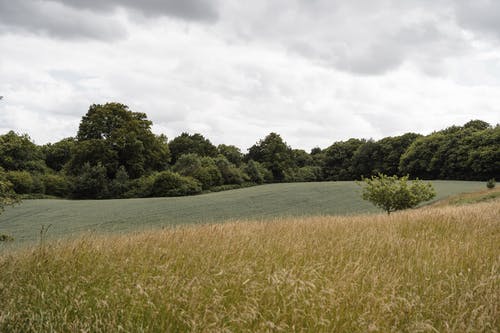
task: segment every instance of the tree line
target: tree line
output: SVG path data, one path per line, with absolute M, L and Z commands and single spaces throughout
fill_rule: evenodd
M 224 190 L 265 183 L 355 180 L 377 174 L 394 175 L 425 179 L 485 180 L 500 176 L 500 125 L 493 126 L 481 120 L 473 120 L 462 126 L 453 126 L 426 136 L 411 133 L 379 140 L 351 139 L 334 143 L 325 149 L 315 148 L 309 152 L 291 148 L 278 133 L 270 133 L 243 153 L 237 146 L 223 144 L 216 146 L 201 134 L 183 133 L 169 141 L 165 135 L 155 135 L 151 130 L 152 123 L 144 113 L 133 112 L 125 104 L 109 103 L 102 105 L 92 105 L 82 118 L 76 136 L 44 145 L 36 145 L 27 134 L 18 134 L 12 131 L 0 136 L 0 179 L 17 193 L 36 197 L 46 195 L 78 199 L 93 199 L 191 195 L 203 192 Z

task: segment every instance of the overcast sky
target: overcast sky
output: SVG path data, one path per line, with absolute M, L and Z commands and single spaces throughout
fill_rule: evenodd
M 128 105 L 132 111 L 145 112 L 153 122 L 154 133 L 164 133 L 171 139 L 185 131 L 203 134 L 216 144 L 234 144 L 245 150 L 270 132 L 277 132 L 294 148 L 326 147 L 334 142 L 352 137 L 376 139 L 411 132 L 426 134 L 455 124 L 460 125 L 472 119 L 481 119 L 493 124 L 500 122 L 500 1 L 496 0 L 271 0 L 236 1 L 232 0 L 0 0 L 0 96 L 0 133 L 10 130 L 29 134 L 36 143 L 54 142 L 75 135 L 81 118 L 93 103 L 120 102 Z

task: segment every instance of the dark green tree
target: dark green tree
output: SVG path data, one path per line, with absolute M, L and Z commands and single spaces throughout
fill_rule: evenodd
M 324 156 L 323 173 L 326 180 L 333 180 L 337 181 L 342 180 L 351 180 L 356 179 L 352 169 L 352 159 L 356 150 L 366 142 L 365 140 L 354 139 L 352 138 L 346 141 L 337 142 L 333 144 L 324 151 Z
M 87 162 L 91 165 L 102 164 L 106 169 L 109 178 L 113 178 L 121 164 L 131 178 L 137 178 L 147 173 L 158 170 L 164 170 L 167 166 L 170 159 L 170 154 L 165 136 L 156 136 L 151 131 L 151 123 L 144 113 L 132 112 L 125 105 L 117 103 L 109 103 L 102 105 L 92 105 L 87 113 L 82 119 L 77 136 L 77 143 L 74 155 L 69 164 L 69 171 L 77 175 L 80 166 Z
M 232 163 L 236 166 L 238 167 L 242 165 L 243 161 L 243 157 L 244 157 L 239 148 L 233 145 L 229 145 L 221 144 L 217 146 L 217 149 L 218 153 L 226 157 L 228 161 Z
M 91 165 L 87 161 L 83 166 L 78 176 L 74 177 L 72 194 L 73 198 L 80 199 L 101 199 L 109 197 L 109 180 L 107 177 L 106 168 L 99 162 L 95 165 Z
M 42 146 L 42 151 L 45 158 L 45 162 L 48 167 L 56 171 L 61 171 L 67 162 L 71 159 L 73 151 L 75 146 L 76 140 L 73 138 L 66 138 L 52 144 L 50 143 Z
M 33 143 L 27 134 L 19 135 L 12 131 L 10 131 L 4 135 L 0 135 L 0 167 L 1 167 L 8 171 L 14 170 L 36 172 L 45 172 L 46 167 L 40 147 Z
M 260 163 L 272 173 L 273 177 L 273 181 L 279 182 L 284 181 L 289 170 L 295 168 L 294 154 L 292 150 L 283 140 L 279 134 L 275 133 L 271 133 L 251 147 L 249 149 L 246 158 L 248 160 L 253 160 Z
M 202 135 L 197 133 L 192 135 L 186 133 L 182 133 L 181 135 L 175 138 L 171 141 L 169 143 L 170 150 L 172 158 L 172 163 L 175 163 L 180 156 L 186 154 L 193 153 L 203 157 L 203 156 L 216 157 L 218 153 L 217 152 L 217 148 L 207 139 Z

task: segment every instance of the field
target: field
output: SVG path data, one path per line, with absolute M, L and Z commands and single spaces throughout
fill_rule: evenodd
M 238 332 L 500 332 L 500 200 L 492 198 L 488 201 L 460 206 L 434 205 L 387 215 L 383 214 L 278 218 L 265 221 L 237 221 L 219 224 L 192 225 L 126 235 L 96 235 L 39 246 L 0 256 L 0 332 Z
M 353 182 L 325 182 L 313 183 L 272 184 L 249 188 L 188 197 L 93 201 L 43 200 L 26 200 L 20 205 L 6 210 L 0 217 L 0 232 L 14 237 L 15 241 L 7 245 L 0 243 L 0 249 L 36 242 L 40 239 L 41 226 L 50 227 L 45 237 L 53 239 L 70 236 L 83 232 L 93 232 L 97 234 L 104 232 L 123 232 L 138 231 L 167 226 L 190 223 L 202 223 L 231 220 L 267 219 L 280 216 L 343 215 L 380 212 L 377 208 L 360 198 L 358 185 Z M 484 183 L 480 182 L 450 181 L 432 181 L 438 193 L 436 200 L 458 193 L 472 191 L 485 188 Z

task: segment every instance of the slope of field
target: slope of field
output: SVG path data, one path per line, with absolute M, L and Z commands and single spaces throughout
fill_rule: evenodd
M 155 227 L 168 226 L 189 223 L 203 223 L 226 220 L 259 219 L 282 216 L 339 215 L 379 212 L 377 208 L 362 200 L 359 193 L 360 187 L 353 182 L 323 182 L 315 183 L 274 184 L 188 197 L 109 200 L 72 201 L 68 200 L 26 200 L 19 206 L 8 208 L 0 217 L 0 232 L 13 236 L 15 240 L 14 244 L 37 241 L 40 237 L 41 227 L 51 225 L 47 234 L 47 238 L 56 238 L 73 235 L 82 232 L 125 232 L 145 230 Z M 438 194 L 436 200 L 462 192 L 468 192 L 484 188 L 484 183 L 459 181 L 433 181 Z M 0 248 L 7 246 L 0 243 Z
M 232 223 L 186 226 L 132 235 L 93 236 L 36 247 L 0 256 L 0 332 L 7 332 L 268 332 L 500 332 L 500 200 L 461 206 L 435 207 L 431 206 L 392 214 L 373 214 L 361 216 L 299 217 L 257 222 L 236 221 Z

